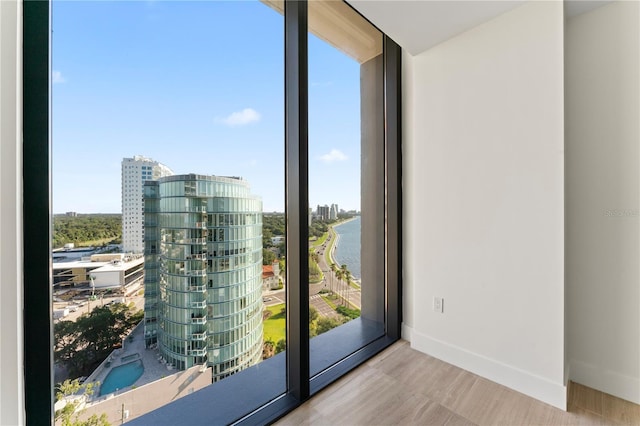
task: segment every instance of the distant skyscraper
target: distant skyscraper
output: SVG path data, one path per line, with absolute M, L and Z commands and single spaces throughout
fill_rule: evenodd
M 318 205 L 317 208 L 317 216 L 322 220 L 328 220 L 329 218 L 329 206 L 326 205 L 322 206 Z
M 121 163 L 122 167 L 121 174 L 121 186 L 122 232 L 123 252 L 143 253 L 144 249 L 144 222 L 143 186 L 145 181 L 157 179 L 166 176 L 173 175 L 173 172 L 166 166 L 149 158 L 141 156 L 135 156 L 132 158 L 124 158 Z
M 211 366 L 214 382 L 259 362 L 262 358 L 262 271 L 262 200 L 250 194 L 249 183 L 239 178 L 208 176 L 190 174 L 170 176 L 147 182 L 144 187 L 146 236 L 145 241 L 145 338 L 148 346 L 157 342 L 160 353 L 166 362 L 182 370 L 199 364 Z
M 329 215 L 329 219 L 334 220 L 336 220 L 338 217 L 338 205 L 336 204 L 332 204 L 330 208 Z

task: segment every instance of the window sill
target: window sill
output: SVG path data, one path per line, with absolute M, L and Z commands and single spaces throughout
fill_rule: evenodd
M 131 426 L 189 424 L 190 426 L 239 424 L 243 425 L 264 424 L 274 421 L 297 407 L 301 402 L 286 393 L 286 351 L 219 382 L 128 422 Z M 311 354 L 312 378 L 310 382 L 312 396 L 316 393 L 349 371 L 355 368 L 391 344 L 393 340 L 383 335 L 384 331 L 379 323 L 357 319 L 310 340 Z

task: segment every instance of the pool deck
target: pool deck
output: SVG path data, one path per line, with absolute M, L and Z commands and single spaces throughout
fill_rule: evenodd
M 122 424 L 124 409 L 129 420 L 149 412 L 189 394 L 211 385 L 211 369 L 200 366 L 195 366 L 183 371 L 168 368 L 160 359 L 160 355 L 156 349 L 146 349 L 144 339 L 144 327 L 141 323 L 132 332 L 133 340 L 126 339 L 124 346 L 111 354 L 109 367 L 106 366 L 108 358 L 102 365 L 95 370 L 85 383 L 98 381 L 102 383 L 113 368 L 131 362 L 135 359 L 142 360 L 144 371 L 141 377 L 133 384 L 103 396 L 99 396 L 99 388 L 95 389 L 94 396 L 86 400 L 78 413 L 80 420 L 86 420 L 92 415 L 100 416 L 104 413 L 111 424 Z
M 166 364 L 162 362 L 159 352 L 155 349 L 150 349 L 145 347 L 144 334 L 144 327 L 141 322 L 133 331 L 128 338 L 125 339 L 123 347 L 114 351 L 89 377 L 85 383 L 98 382 L 103 383 L 106 377 L 111 371 L 115 367 L 122 365 L 137 359 L 142 360 L 144 371 L 141 377 L 130 386 L 120 389 L 113 393 L 101 396 L 99 396 L 99 389 L 95 389 L 92 402 L 96 402 L 110 397 L 114 394 L 119 394 L 128 391 L 135 387 L 139 387 L 176 373 L 176 369 L 168 368 Z M 107 367 L 108 361 L 110 361 L 110 365 Z M 137 354 L 139 358 L 134 357 Z

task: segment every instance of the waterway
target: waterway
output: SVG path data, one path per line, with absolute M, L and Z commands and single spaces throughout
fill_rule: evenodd
M 334 227 L 335 232 L 339 235 L 334 255 L 338 265 L 346 264 L 348 269 L 355 279 L 361 280 L 361 217 L 357 215 L 354 219 Z

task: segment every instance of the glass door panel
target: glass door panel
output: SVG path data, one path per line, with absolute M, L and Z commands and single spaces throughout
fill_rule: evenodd
M 247 373 L 269 381 L 268 392 L 262 392 L 263 403 L 286 391 L 284 358 L 285 341 L 284 162 L 284 23 L 282 14 L 260 1 L 199 1 L 97 2 L 53 1 L 52 74 L 53 289 L 55 382 L 59 408 L 68 405 L 58 416 L 75 415 L 72 395 L 83 393 L 88 403 L 80 418 L 105 415 L 112 424 L 137 417 L 203 388 L 223 388 L 228 377 Z M 258 404 L 250 390 L 237 395 L 250 411 Z
M 384 138 L 382 34 L 344 2 L 315 1 L 309 3 L 308 25 L 309 95 L 309 234 L 310 354 L 310 368 L 312 377 L 384 334 L 385 236 L 384 208 Z

